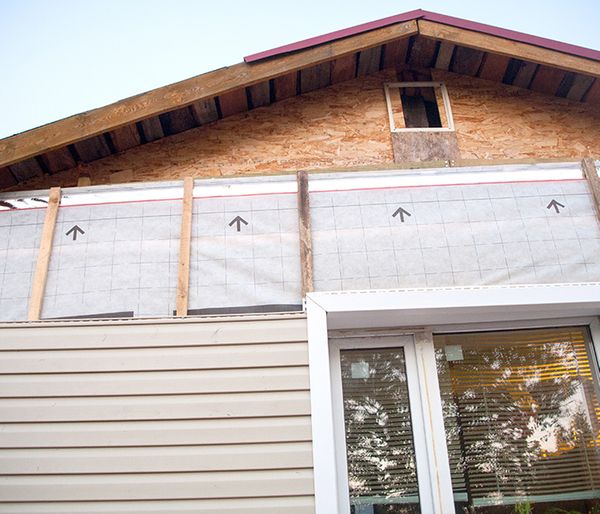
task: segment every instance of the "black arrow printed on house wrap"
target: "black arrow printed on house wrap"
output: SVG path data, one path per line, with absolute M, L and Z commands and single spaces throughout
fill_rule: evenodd
M 565 205 L 562 204 L 554 199 L 552 199 L 552 201 L 548 204 L 546 208 L 549 209 L 554 208 L 556 213 L 560 215 L 560 211 L 559 207 L 561 208 L 565 208 Z
M 235 223 L 237 232 L 241 232 L 241 224 L 248 225 L 248 222 L 238 215 L 228 224 L 231 228 Z
M 412 214 L 401 207 L 397 207 L 399 208 L 391 215 L 395 217 L 400 214 L 400 220 L 403 224 L 405 220 L 404 216 L 408 216 L 408 217 L 412 216 Z
M 72 236 L 73 241 L 76 241 L 78 233 L 82 234 L 82 236 L 86 232 L 77 225 L 74 225 L 70 230 L 65 233 L 66 236 L 73 234 L 73 238 Z

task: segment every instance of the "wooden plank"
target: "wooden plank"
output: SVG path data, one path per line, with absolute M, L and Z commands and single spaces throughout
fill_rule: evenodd
M 116 129 L 110 132 L 109 135 L 116 150 L 119 152 L 132 148 L 141 144 L 141 138 L 136 125 L 135 124 L 131 124 Z
M 91 177 L 87 175 L 82 175 L 78 177 L 77 186 L 78 187 L 87 187 L 92 185 L 91 181 Z
M 600 76 L 600 62 L 555 51 L 536 46 L 510 40 L 503 38 L 425 20 L 418 20 L 419 33 L 424 36 L 439 39 L 480 50 L 486 51 L 534 62 L 538 64 L 545 64 L 576 72 L 589 74 L 596 77 Z
M 17 180 L 16 179 L 8 167 L 3 167 L 5 168 L 0 168 L 0 189 L 4 189 L 13 186 L 17 184 Z
M 300 89 L 302 94 L 306 93 L 329 86 L 331 83 L 331 69 L 330 62 L 324 62 L 300 71 Z
M 594 159 L 590 158 L 586 158 L 581 161 L 581 167 L 593 196 L 595 209 L 599 222 L 600 220 L 600 180 Z
M 67 398 L 49 398 L 0 400 L 0 415 L 5 423 L 50 422 L 124 421 L 149 420 L 235 418 L 275 416 L 302 416 L 310 414 L 310 396 L 308 391 L 285 391 L 277 392 L 214 394 L 166 395 L 146 396 Z
M 49 265 L 56 222 L 60 202 L 61 192 L 60 187 L 54 187 L 50 189 L 47 208 L 41 238 L 37 261 L 32 284 L 32 289 L 29 301 L 28 314 L 28 320 L 39 320 L 40 318 Z
M 474 76 L 478 73 L 484 56 L 484 52 L 463 46 L 457 46 L 454 55 L 451 65 L 451 68 L 453 72 L 465 75 Z
M 83 162 L 89 162 L 111 155 L 111 151 L 103 135 L 99 135 L 94 137 L 74 143 L 74 146 L 79 156 Z
M 567 99 L 580 102 L 590 88 L 595 80 L 594 78 L 586 75 L 576 74 L 573 83 L 566 97 Z
M 351 54 L 338 58 L 331 62 L 331 83 L 335 84 L 356 78 L 356 64 L 357 54 Z
M 445 70 L 449 69 L 456 46 L 453 44 L 442 41 L 440 45 L 437 57 L 435 63 L 435 68 Z
M 225 117 L 241 113 L 248 110 L 247 99 L 245 89 L 239 89 L 220 95 L 219 98 L 219 102 L 222 116 Z
M 308 176 L 307 171 L 298 171 L 297 175 L 298 199 L 299 232 L 302 287 L 302 297 L 305 298 L 307 293 L 314 291 L 313 282 L 313 261 L 312 238 L 310 212 L 310 206 Z
M 183 187 L 183 200 L 181 224 L 180 246 L 178 268 L 178 277 L 176 307 L 176 316 L 187 316 L 188 312 L 189 285 L 190 271 L 191 240 L 192 224 L 193 198 L 194 179 L 191 177 L 185 177 Z
M 512 85 L 523 88 L 529 88 L 533 78 L 539 65 L 531 62 L 523 61 L 512 83 Z
M 555 94 L 555 95 L 560 97 L 565 98 L 570 90 L 574 82 L 575 78 L 575 74 L 568 71 L 563 78 Z
M 273 81 L 275 100 L 279 101 L 296 96 L 297 92 L 297 88 L 298 72 L 294 72 L 278 77 L 274 78 Z
M 224 499 L 235 497 L 244 498 L 247 504 L 252 502 L 248 498 L 278 497 L 308 495 L 314 492 L 312 468 L 305 469 L 194 473 L 143 474 L 121 475 L 117 474 L 68 476 L 8 476 L 0 477 L 0 502 L 110 500 L 150 500 L 211 498 Z
M 162 421 L 141 421 L 91 422 L 83 425 L 79 422 L 27 424 L 4 424 L 0 433 L 0 448 L 38 448 L 87 447 L 91 445 L 101 447 L 140 446 L 165 446 L 207 444 L 236 444 L 287 441 L 311 441 L 311 425 L 309 415 L 284 417 L 193 420 L 170 420 L 168 431 Z
M 586 95 L 584 101 L 595 104 L 600 104 L 600 79 L 597 78 Z
M 38 154 L 135 122 L 146 119 L 182 106 L 271 79 L 320 63 L 417 33 L 417 22 L 411 20 L 329 43 L 278 58 L 250 64 L 242 63 L 214 71 L 132 97 L 104 107 L 70 117 L 5 139 L 0 141 L 0 166 L 5 166 Z
M 387 43 L 384 47 L 384 53 L 383 68 L 394 68 L 405 64 L 410 40 L 409 36 Z
M 161 124 L 158 116 L 146 119 L 139 122 L 138 125 L 140 128 L 146 142 L 150 142 L 161 138 L 165 135 Z
M 364 50 L 358 53 L 358 59 L 357 76 L 363 76 L 378 72 L 380 68 L 382 45 Z
M 408 59 L 408 63 L 412 66 L 418 68 L 428 68 L 433 65 L 437 46 L 437 41 L 419 35 L 414 41 Z
M 198 125 L 202 125 L 216 121 L 218 118 L 218 112 L 214 98 L 198 101 L 191 105 L 192 113 L 194 116 L 195 120 Z
M 190 107 L 185 107 L 160 115 L 159 118 L 165 134 L 167 135 L 171 135 L 186 131 L 196 126 L 195 120 Z
M 256 108 L 270 105 L 270 81 L 266 81 L 261 83 L 250 86 L 248 89 L 250 95 L 251 103 L 251 108 Z
M 554 67 L 542 65 L 540 65 L 536 74 L 530 86 L 533 91 L 548 95 L 555 95 L 556 92 L 565 75 L 565 71 Z
M 510 58 L 506 56 L 500 55 L 494 53 L 486 52 L 482 64 L 480 68 L 479 77 L 486 80 L 501 82 L 506 71 Z
M 20 182 L 28 180 L 35 177 L 41 176 L 43 172 L 39 164 L 35 158 L 16 163 L 10 166 L 10 170 L 15 178 Z
M 44 162 L 46 167 L 50 173 L 54 173 L 75 167 L 76 166 L 76 162 L 68 147 L 64 147 L 44 154 L 40 157 Z

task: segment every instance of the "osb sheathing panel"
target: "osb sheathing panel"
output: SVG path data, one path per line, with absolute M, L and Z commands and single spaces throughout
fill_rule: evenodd
M 539 159 L 570 158 L 577 159 L 600 154 L 600 111 L 585 104 L 545 95 L 516 87 L 432 69 L 433 80 L 443 80 L 447 85 L 453 113 L 461 159 L 515 159 L 534 158 Z
M 187 176 L 212 177 L 246 174 L 265 174 L 307 168 L 359 166 L 394 162 L 383 85 L 384 81 L 395 80 L 395 72 L 392 70 L 342 83 L 224 119 L 220 121 L 147 144 L 84 166 L 94 185 L 111 183 L 111 174 L 122 173 L 134 181 L 179 179 Z M 77 172 L 70 170 L 51 176 L 52 184 L 72 185 L 76 182 Z M 45 187 L 44 181 L 29 181 L 26 188 Z
M 76 186 L 79 174 L 90 175 L 93 184 L 102 184 L 138 181 L 180 179 L 187 176 L 204 177 L 276 173 L 287 170 L 389 165 L 394 162 L 382 82 L 396 80 L 395 71 L 388 70 L 381 73 L 345 82 L 283 101 L 172 136 L 48 177 L 39 177 L 7 189 L 33 189 L 54 186 Z M 444 80 L 448 87 L 456 129 L 460 159 L 576 159 L 600 155 L 600 112 L 587 105 L 493 82 L 432 69 L 434 80 Z

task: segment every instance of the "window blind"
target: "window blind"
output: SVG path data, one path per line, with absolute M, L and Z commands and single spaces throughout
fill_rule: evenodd
M 600 412 L 597 392 L 592 371 L 593 362 L 586 329 L 576 328 L 510 331 L 434 336 L 439 378 L 455 500 L 477 506 L 528 503 L 586 509 L 597 503 L 589 501 L 600 497 Z

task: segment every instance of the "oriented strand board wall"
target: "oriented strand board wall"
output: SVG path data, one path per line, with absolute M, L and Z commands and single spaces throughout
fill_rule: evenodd
M 520 88 L 432 69 L 434 79 L 446 82 L 451 102 L 458 139 L 460 159 L 509 159 L 532 158 L 542 159 L 565 158 L 579 159 L 584 157 L 600 155 L 600 112 L 586 104 L 544 95 Z
M 92 184 L 119 182 L 180 179 L 186 176 L 205 177 L 276 173 L 287 170 L 387 165 L 394 164 L 392 146 L 382 82 L 396 80 L 395 70 L 387 71 L 335 85 L 216 122 L 82 166 L 81 172 L 91 176 Z M 592 109 L 589 105 L 543 95 L 519 88 L 432 69 L 434 78 L 447 82 L 453 110 L 461 159 L 576 159 L 600 155 L 600 111 Z M 75 186 L 81 170 L 73 169 L 52 176 L 34 179 L 17 187 L 23 191 L 55 185 Z
M 116 324 L 101 326 L 83 322 L 70 326 L 0 328 L 0 510 L 4 513 L 155 513 L 312 514 L 314 510 L 310 412 L 305 318 L 284 316 L 273 318 L 169 324 Z

